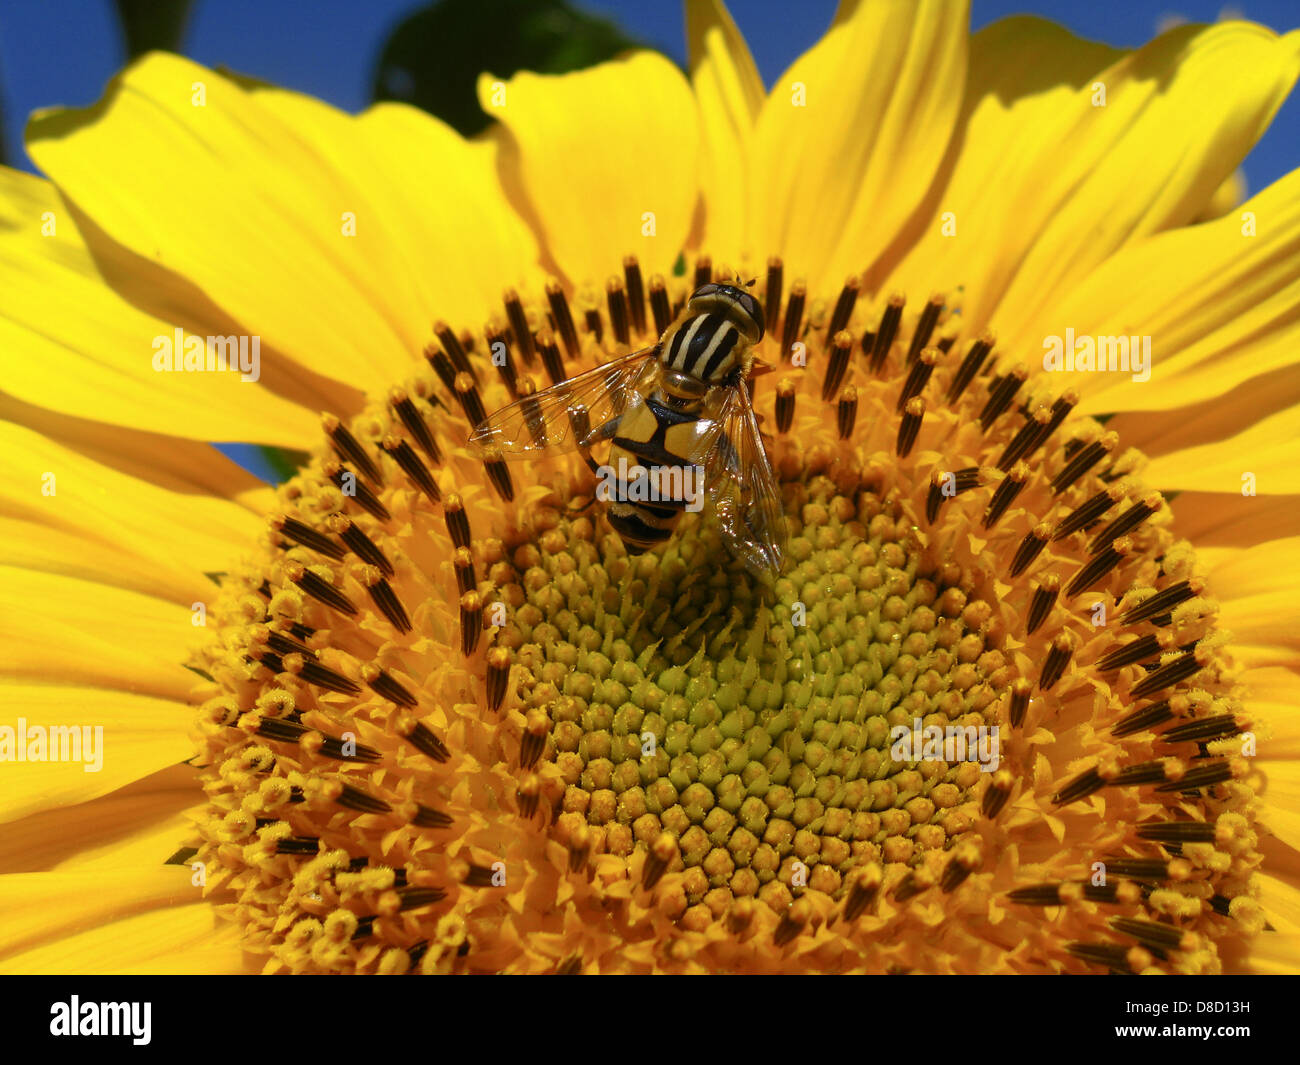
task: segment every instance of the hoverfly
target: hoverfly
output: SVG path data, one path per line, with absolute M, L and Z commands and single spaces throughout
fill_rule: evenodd
M 506 458 L 532 456 L 547 448 L 579 450 L 600 480 L 608 521 L 633 555 L 669 540 L 684 510 L 710 504 L 729 547 L 753 573 L 779 573 L 783 563 L 786 531 L 777 482 L 763 443 L 746 382 L 754 363 L 754 349 L 764 334 L 764 314 L 757 300 L 741 287 L 710 282 L 696 289 L 681 312 L 655 345 L 631 353 L 520 400 L 494 413 L 475 428 L 468 442 L 484 452 L 498 451 Z M 601 441 L 610 444 L 606 467 L 596 464 L 588 450 Z M 675 490 L 695 482 L 694 492 Z M 674 491 L 656 490 L 670 484 Z

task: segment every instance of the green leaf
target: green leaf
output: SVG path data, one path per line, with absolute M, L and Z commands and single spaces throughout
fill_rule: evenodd
M 478 104 L 476 85 L 479 74 L 487 70 L 504 79 L 523 69 L 544 73 L 563 73 L 597 64 L 642 44 L 624 35 L 612 22 L 583 13 L 562 0 L 442 0 L 411 15 L 395 29 L 382 49 L 374 80 L 373 99 L 405 101 L 441 118 L 467 137 L 482 132 L 491 123 Z

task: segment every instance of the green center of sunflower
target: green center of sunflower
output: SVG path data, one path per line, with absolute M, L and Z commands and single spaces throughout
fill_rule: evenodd
M 773 584 L 757 583 L 727 552 L 708 514 L 687 514 L 667 545 L 633 558 L 605 523 L 585 464 L 563 454 L 516 468 L 461 446 L 487 411 L 655 340 L 690 293 L 686 278 L 649 281 L 631 259 L 600 295 L 548 285 L 543 304 L 510 293 L 480 338 L 437 323 L 424 369 L 347 422 L 325 415 L 326 445 L 287 486 L 251 565 L 224 583 L 214 639 L 192 663 L 207 679 L 199 719 L 210 811 L 200 827 L 208 890 L 272 971 L 1183 971 L 1217 971 L 1262 924 L 1249 881 L 1258 863 L 1246 718 L 1193 552 L 1170 533 L 1167 507 L 1137 480 L 1144 460 L 1019 365 L 998 372 L 991 334 L 968 338 L 942 295 L 909 313 L 900 294 L 865 307 L 853 279 L 834 301 L 814 299 L 773 260 L 763 286 L 769 331 L 758 354 L 778 371 L 755 391 L 790 530 L 789 565 Z

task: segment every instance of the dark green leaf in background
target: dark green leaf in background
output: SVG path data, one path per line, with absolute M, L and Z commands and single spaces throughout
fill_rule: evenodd
M 478 76 L 486 70 L 505 79 L 522 69 L 543 73 L 562 73 L 595 65 L 641 44 L 623 34 L 613 23 L 579 11 L 562 0 L 442 0 L 409 16 L 394 30 L 381 52 L 373 87 L 374 100 L 401 100 L 434 114 L 468 137 L 481 132 L 491 123 L 479 106 L 476 88 Z

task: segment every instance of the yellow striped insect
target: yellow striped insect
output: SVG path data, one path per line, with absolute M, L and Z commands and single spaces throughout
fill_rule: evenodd
M 745 382 L 754 366 L 754 348 L 764 335 L 764 314 L 757 300 L 740 286 L 710 282 L 696 289 L 679 315 L 655 345 L 621 357 L 505 407 L 484 420 L 470 435 L 471 446 L 509 458 L 530 456 L 548 448 L 581 450 L 598 478 L 597 497 L 605 502 L 607 518 L 631 554 L 640 553 L 669 539 L 683 513 L 710 504 L 730 549 L 755 573 L 779 573 L 783 564 L 786 534 L 777 481 L 763 443 Z M 608 460 L 601 466 L 590 457 L 589 448 L 608 441 Z

